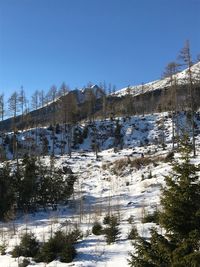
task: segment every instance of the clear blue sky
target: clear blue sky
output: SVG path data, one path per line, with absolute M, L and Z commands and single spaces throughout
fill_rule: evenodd
M 0 0 L 0 91 L 7 94 L 19 89 L 21 85 L 31 94 L 34 90 L 39 89 L 47 90 L 54 84 L 58 86 L 64 81 L 72 88 L 85 86 L 90 80 L 94 83 L 105 82 L 114 84 L 118 89 L 130 85 L 138 84 L 160 78 L 166 64 L 175 59 L 179 51 L 184 45 L 186 39 L 190 40 L 192 53 L 194 57 L 200 52 L 200 0 Z

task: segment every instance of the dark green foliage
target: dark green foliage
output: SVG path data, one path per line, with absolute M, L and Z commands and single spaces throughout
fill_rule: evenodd
M 165 162 L 171 162 L 174 158 L 174 152 L 172 151 L 170 152 L 169 152 L 165 158 Z
M 0 220 L 5 220 L 13 218 L 16 211 L 17 210 L 28 212 L 36 211 L 40 207 L 46 208 L 47 206 L 51 205 L 53 209 L 56 209 L 58 203 L 66 203 L 66 202 L 73 192 L 73 188 L 76 177 L 73 173 L 69 174 L 65 174 L 62 170 L 55 167 L 55 163 L 53 157 L 51 160 L 50 167 L 45 165 L 44 162 L 41 161 L 32 156 L 25 155 L 21 163 L 14 167 L 12 172 L 8 163 L 3 166 L 0 170 Z
M 174 172 L 173 177 L 169 176 L 165 178 L 166 182 L 166 188 L 162 191 L 161 205 L 163 206 L 163 210 L 160 216 L 160 224 L 166 229 L 170 238 L 170 232 L 174 233 L 173 234 L 173 238 L 177 239 L 177 241 L 181 241 L 189 236 L 192 231 L 196 231 L 198 228 L 198 234 L 200 239 L 200 184 L 198 180 L 197 172 L 199 169 L 194 165 L 190 163 L 190 157 L 191 147 L 188 143 L 188 139 L 183 139 L 181 146 L 181 163 L 177 162 L 174 162 L 173 167 Z
M 135 216 L 131 215 L 130 216 L 127 220 L 129 224 L 132 224 L 134 221 L 134 217 Z
M 134 226 L 133 225 L 129 233 L 128 234 L 127 238 L 130 240 L 135 240 L 138 236 L 137 228 Z
M 46 136 L 43 136 L 42 139 L 42 155 L 47 155 L 49 151 L 49 144 L 48 140 Z
M 142 219 L 142 223 L 149 223 L 153 222 L 154 223 L 158 223 L 159 219 L 159 212 L 157 211 L 152 212 L 154 213 L 149 213 L 145 214 L 143 218 Z
M 61 132 L 60 126 L 57 122 L 56 126 L 55 131 L 56 134 L 60 134 Z
M 149 242 L 142 237 L 138 236 L 134 244 L 137 253 L 130 254 L 129 265 L 136 267 L 158 267 L 162 266 L 171 267 L 200 267 L 200 200 L 200 184 L 197 173 L 200 169 L 190 162 L 191 145 L 190 144 L 187 137 L 184 137 L 180 146 L 181 158 L 177 161 L 173 161 L 173 173 L 169 176 L 166 177 L 166 186 L 163 190 L 161 200 L 162 210 L 159 214 L 158 219 L 159 224 L 165 229 L 165 235 L 160 234 L 154 229 L 151 230 L 151 236 Z
M 59 231 L 55 233 L 55 235 L 51 238 L 50 238 L 48 242 L 44 243 L 39 253 L 36 255 L 35 260 L 37 262 L 46 262 L 48 263 L 56 259 L 60 259 L 61 262 L 71 262 L 74 258 L 76 254 L 76 251 L 74 246 L 75 240 L 77 237 L 75 238 L 72 233 L 70 233 L 66 234 L 61 231 Z
M 49 131 L 53 131 L 54 129 L 54 127 L 50 124 L 48 128 L 46 129 Z
M 172 267 L 170 257 L 172 249 L 173 251 L 173 246 L 169 243 L 167 239 L 161 235 L 159 235 L 155 229 L 151 229 L 151 237 L 149 241 L 146 241 L 145 238 L 139 236 L 137 237 L 135 242 L 133 243 L 136 250 L 136 253 L 130 253 L 130 258 L 128 261 L 130 266 L 135 267 Z
M 118 220 L 116 216 L 112 215 L 110 218 L 109 226 L 108 227 L 104 229 L 104 232 L 106 239 L 107 244 L 110 244 L 115 242 L 119 236 L 120 233 Z
M 76 227 L 76 228 L 67 234 L 68 238 L 69 239 L 74 243 L 78 241 L 80 239 L 82 239 L 83 235 L 80 229 Z
M 3 244 L 0 245 L 0 255 L 5 255 L 6 253 L 6 251 L 7 245 L 5 241 L 1 243 Z
M 88 135 L 88 126 L 85 126 L 83 130 L 82 135 L 83 139 L 86 139 Z
M 68 263 L 73 261 L 73 260 L 76 255 L 76 250 L 73 244 L 74 243 L 68 242 L 67 242 L 65 246 L 59 254 L 60 261 L 63 262 Z
M 32 233 L 26 233 L 28 234 L 24 234 L 21 239 L 20 245 L 16 246 L 15 247 L 12 252 L 12 256 L 14 257 L 18 257 L 22 256 L 27 257 L 33 257 L 38 253 L 39 249 L 39 244 L 35 237 Z
M 22 176 L 19 182 L 19 192 L 18 207 L 26 211 L 30 210 L 35 208 L 36 197 L 37 193 L 37 181 L 38 167 L 36 163 L 36 158 L 25 155 L 22 162 L 22 166 L 21 173 L 22 171 Z
M 104 218 L 103 220 L 103 224 L 109 224 L 110 222 L 111 217 L 108 213 Z
M 75 127 L 73 133 L 73 148 L 77 148 L 77 145 L 82 144 L 84 139 L 81 131 L 78 127 Z
M 31 262 L 27 259 L 23 259 L 22 263 L 19 263 L 19 267 L 27 267 L 30 263 Z
M 15 193 L 14 182 L 10 173 L 11 172 L 10 167 L 8 163 L 6 163 L 0 170 L 0 220 L 3 219 L 9 219 L 8 217 L 8 213 L 12 208 L 15 202 Z
M 16 245 L 11 253 L 12 257 L 16 258 L 21 256 L 22 252 L 23 251 L 19 248 L 21 247 L 17 245 L 17 247 Z
M 92 228 L 92 233 L 95 235 L 101 235 L 102 233 L 102 226 L 99 222 L 95 222 Z

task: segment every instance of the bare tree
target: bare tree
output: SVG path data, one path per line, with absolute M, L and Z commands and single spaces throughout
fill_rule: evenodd
M 39 108 L 39 91 L 37 90 L 33 93 L 32 97 L 31 102 L 32 109 L 35 110 Z
M 4 94 L 1 94 L 0 97 L 0 117 L 2 121 L 4 120 L 5 108 L 4 98 Z
M 57 89 L 55 85 L 53 85 L 50 89 L 48 93 L 48 94 L 50 98 L 51 103 L 52 101 L 52 156 L 56 155 L 55 154 L 55 134 L 56 118 L 56 101 Z
M 176 122 L 176 127 L 178 127 L 177 107 L 178 103 L 177 102 L 177 80 L 176 75 L 178 71 L 178 64 L 175 62 L 170 62 L 166 67 L 164 74 L 164 76 L 168 78 L 171 90 L 170 101 L 170 108 L 172 111 L 172 148 L 174 151 L 175 139 L 175 120 Z
M 63 82 L 60 87 L 60 88 L 57 93 L 58 98 L 59 97 L 64 96 L 70 91 L 69 86 L 68 86 Z
M 78 108 L 76 96 L 72 93 L 67 95 L 65 100 L 66 110 L 66 114 L 63 116 L 66 116 L 67 133 L 67 137 L 68 153 L 71 159 L 71 151 L 72 137 L 72 133 L 74 125 L 76 125 L 77 121 L 77 116 Z
M 187 40 L 185 44 L 185 45 L 180 52 L 179 57 L 178 57 L 182 64 L 182 66 L 186 66 L 187 68 L 187 74 L 186 81 L 188 88 L 189 102 L 189 106 L 191 113 L 191 117 L 192 135 L 193 155 L 195 158 L 196 154 L 195 135 L 195 120 L 194 122 L 195 117 L 194 100 L 194 79 L 192 69 L 192 65 L 193 65 L 191 53 L 190 48 L 190 44 L 188 40 Z
M 15 91 L 10 97 L 8 100 L 9 109 L 11 113 L 12 118 L 12 122 L 13 138 L 13 159 L 17 159 L 18 161 L 18 150 L 17 139 L 17 135 L 16 118 L 19 111 L 18 93 Z
M 45 97 L 44 90 L 40 90 L 39 93 L 39 105 L 40 107 L 44 107 L 45 101 Z
M 94 121 L 95 112 L 96 96 L 93 90 L 89 88 L 88 89 L 86 92 L 86 98 L 87 112 L 87 116 L 89 120 L 90 121 Z
M 20 111 L 22 116 L 23 116 L 25 108 L 26 109 L 27 108 L 26 103 L 27 102 L 24 89 L 22 85 L 21 88 L 18 99 L 19 99 L 19 104 L 21 111 Z
M 39 92 L 37 89 L 33 94 L 31 100 L 31 105 L 33 110 L 37 110 L 39 107 Z M 32 119 L 35 127 L 35 144 L 36 144 L 35 148 L 37 149 L 38 145 L 38 118 L 34 116 Z

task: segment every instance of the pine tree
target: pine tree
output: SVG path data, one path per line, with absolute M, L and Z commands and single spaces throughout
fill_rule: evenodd
M 8 163 L 6 163 L 0 170 L 0 220 L 3 219 L 7 219 L 7 215 L 8 213 L 11 209 L 15 202 L 15 192 L 13 180 L 11 175 L 10 174 L 11 172 L 10 167 Z
M 39 243 L 36 239 L 34 235 L 31 233 L 27 233 L 22 236 L 21 241 L 19 245 L 20 246 L 15 246 L 13 251 L 12 252 L 12 256 L 14 257 L 18 257 L 22 256 L 27 257 L 32 257 L 36 255 L 38 253 L 39 249 Z
M 119 226 L 118 218 L 116 216 L 112 215 L 110 219 L 109 225 L 107 228 L 106 227 L 104 231 L 106 238 L 107 245 L 108 244 L 114 243 L 117 239 L 119 237 L 120 231 L 118 226 Z
M 36 202 L 37 188 L 37 170 L 38 168 L 36 162 L 36 158 L 34 157 L 29 156 L 26 154 L 23 159 L 22 163 L 21 174 L 21 178 L 19 182 L 19 208 L 24 209 L 22 210 L 27 211 L 31 209 L 35 209 Z
M 136 267 L 158 267 L 162 266 L 171 267 L 198 267 L 200 260 L 200 190 L 200 183 L 198 179 L 197 171 L 200 169 L 190 162 L 190 155 L 192 151 L 192 147 L 189 142 L 188 137 L 184 137 L 180 147 L 181 157 L 173 163 L 173 173 L 165 178 L 166 182 L 166 186 L 162 191 L 161 204 L 162 210 L 159 214 L 159 224 L 165 231 L 164 235 L 158 233 L 156 229 L 151 229 L 151 236 L 149 241 L 142 237 L 137 236 L 134 245 L 137 253 L 130 253 L 129 265 Z

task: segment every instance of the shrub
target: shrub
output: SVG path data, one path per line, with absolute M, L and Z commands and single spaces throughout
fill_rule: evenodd
M 68 234 L 67 236 L 69 240 L 69 237 L 73 243 L 77 242 L 78 240 L 83 238 L 83 234 L 80 230 L 79 228 L 75 228 L 74 230 L 69 233 Z
M 39 244 L 35 237 L 32 233 L 27 233 L 23 235 L 21 239 L 20 245 L 14 247 L 13 251 L 12 252 L 12 256 L 14 257 L 18 257 L 22 256 L 27 257 L 33 257 L 38 253 L 39 249 Z
M 154 223 L 158 223 L 159 212 L 158 211 L 154 211 L 151 215 L 150 213 L 145 214 L 143 220 L 142 218 L 142 223 L 149 223 L 153 222 Z
M 174 158 L 174 152 L 172 151 L 170 152 L 169 152 L 165 158 L 165 162 L 171 162 Z
M 5 241 L 3 241 L 3 242 L 0 246 L 0 255 L 5 255 L 6 253 L 6 251 L 7 245 Z
M 136 239 L 138 235 L 137 228 L 134 226 L 133 225 L 129 233 L 128 234 L 127 238 L 130 240 L 132 240 Z
M 23 260 L 20 264 L 19 262 L 19 267 L 27 267 L 30 263 L 31 262 L 27 259 L 23 259 Z
M 131 215 L 130 216 L 127 220 L 129 224 L 132 224 L 134 221 L 134 217 L 135 216 Z
M 103 224 L 109 224 L 110 222 L 111 216 L 107 214 L 104 218 L 103 220 Z
M 64 248 L 63 248 L 59 254 L 60 261 L 63 262 L 67 263 L 72 262 L 74 258 L 76 255 L 76 250 L 73 243 L 67 242 L 69 243 L 66 243 Z
M 120 233 L 120 231 L 118 227 L 119 224 L 118 221 L 117 217 L 113 216 L 111 216 L 110 219 L 109 227 L 105 228 L 104 231 L 106 238 L 107 245 L 108 244 L 114 243 L 117 239 Z
M 22 255 L 22 251 L 20 247 L 21 246 L 16 245 L 18 246 L 15 246 L 11 253 L 12 257 L 16 258 L 21 256 Z
M 79 230 L 79 235 L 77 230 L 75 230 L 70 233 L 66 234 L 61 231 L 56 232 L 54 236 L 50 238 L 48 242 L 44 243 L 44 244 L 39 253 L 36 255 L 35 260 L 37 262 L 44 262 L 48 263 L 56 259 L 59 259 L 63 262 L 71 262 L 75 256 L 76 255 L 76 251 L 74 245 L 75 241 L 77 241 L 77 240 L 80 235 L 80 231 Z
M 102 226 L 99 222 L 95 222 L 92 228 L 92 233 L 95 235 L 101 235 L 102 233 Z

